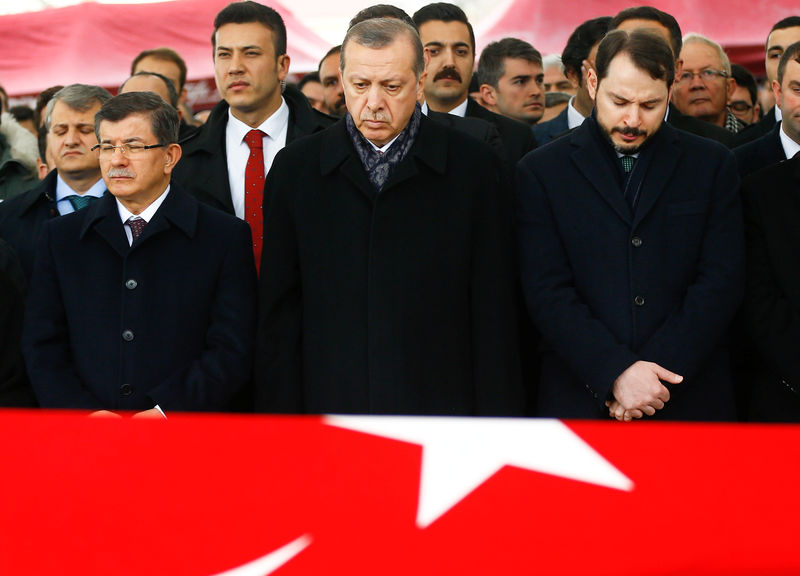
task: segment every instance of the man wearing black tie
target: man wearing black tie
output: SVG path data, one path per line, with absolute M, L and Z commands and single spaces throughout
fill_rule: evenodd
M 97 153 L 104 180 L 110 193 L 87 209 L 49 222 L 44 227 L 28 295 L 23 336 L 23 350 L 30 379 L 41 407 L 81 409 L 104 414 L 125 410 L 160 418 L 174 410 L 228 410 L 249 379 L 255 323 L 255 276 L 249 227 L 239 219 L 199 203 L 176 185 L 170 185 L 170 176 L 182 153 L 177 143 L 179 122 L 176 110 L 153 93 L 130 92 L 108 100 L 96 115 Z
M 596 107 L 592 116 L 570 134 L 526 156 L 518 166 L 518 225 L 522 280 L 527 307 L 542 335 L 543 351 L 537 415 L 570 418 L 598 418 L 610 416 L 622 421 L 654 415 L 669 419 L 718 420 L 736 416 L 724 335 L 742 298 L 744 265 L 741 215 L 738 197 L 739 184 L 734 158 L 722 145 L 670 127 L 664 120 L 674 76 L 674 57 L 665 40 L 647 31 L 616 31 L 610 32 L 599 45 L 594 70 L 589 71 L 587 82 Z

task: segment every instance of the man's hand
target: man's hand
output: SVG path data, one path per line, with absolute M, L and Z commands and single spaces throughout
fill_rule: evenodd
M 122 418 L 122 416 L 111 411 L 105 410 L 99 410 L 90 413 L 88 417 L 95 418 Z
M 159 419 L 163 420 L 166 417 L 156 408 L 150 409 L 133 414 L 132 418 L 142 418 Z
M 652 416 L 658 410 L 662 409 L 670 397 L 669 390 L 662 384 L 661 380 L 673 384 L 679 384 L 684 378 L 652 362 L 637 361 L 623 372 L 615 381 L 613 387 L 614 401 L 605 403 L 609 408 L 609 415 L 619 420 L 629 421 L 634 418 L 641 418 L 645 415 Z

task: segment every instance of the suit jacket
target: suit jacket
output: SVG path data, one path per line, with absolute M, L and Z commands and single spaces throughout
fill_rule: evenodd
M 49 220 L 60 215 L 56 206 L 56 196 L 57 170 L 52 170 L 38 185 L 21 195 L 0 203 L 0 237 L 10 244 L 17 254 L 26 278 L 29 282 L 32 271 L 35 252 L 44 224 Z
M 234 215 L 234 211 L 228 175 L 225 139 L 229 105 L 223 100 L 216 105 L 205 124 L 189 138 L 182 142 L 183 154 L 173 173 L 172 179 L 202 202 Z M 337 120 L 310 107 L 305 96 L 293 87 L 287 86 L 283 94 L 290 111 L 289 123 L 286 144 L 330 126 Z
M 780 124 L 778 122 L 770 132 L 759 138 L 751 141 L 734 149 L 734 153 L 736 157 L 739 169 L 740 177 L 743 178 L 765 167 L 784 161 L 786 157 L 780 138 Z
M 747 254 L 747 277 L 744 313 L 750 337 L 758 353 L 755 381 L 751 392 L 749 417 L 753 420 L 800 421 L 800 299 L 800 270 L 797 265 L 800 248 L 800 232 L 797 223 L 800 218 L 800 158 L 794 158 L 752 174 L 744 179 L 742 188 L 744 204 Z
M 506 150 L 509 166 L 513 169 L 521 158 L 530 151 L 536 148 L 537 143 L 530 126 L 523 123 L 490 111 L 468 98 L 466 117 L 478 118 L 491 123 L 496 126 Z
M 0 302 L 0 406 L 32 407 L 36 405 L 35 397 L 30 386 L 25 372 L 20 343 L 23 321 L 24 298 L 23 294 L 25 282 L 24 276 L 17 258 L 12 248 L 0 239 Z
M 533 132 L 538 145 L 542 146 L 556 138 L 569 132 L 568 117 L 568 106 L 554 118 L 546 122 L 534 125 Z
M 640 182 L 638 203 L 634 213 L 624 198 L 621 172 L 615 153 L 603 138 L 595 120 L 589 117 L 580 128 L 527 156 L 518 166 L 518 223 L 522 280 L 527 306 L 543 338 L 543 353 L 538 405 L 538 415 L 580 418 L 608 417 L 604 402 L 611 397 L 613 381 L 636 360 L 652 361 L 685 377 L 682 384 L 671 387 L 672 398 L 656 416 L 675 419 L 729 419 L 735 416 L 727 353 L 724 344 L 726 331 L 742 298 L 744 265 L 739 183 L 733 155 L 719 145 L 664 125 L 641 152 L 633 177 Z
M 495 152 L 498 157 L 503 160 L 507 159 L 506 151 L 499 133 L 495 125 L 487 121 L 471 117 L 462 117 L 447 113 L 436 112 L 432 110 L 428 110 L 427 117 L 474 138 L 489 145 Z M 514 166 L 509 166 L 510 170 Z
M 226 410 L 250 377 L 255 311 L 255 274 L 249 228 L 245 222 L 198 203 L 175 185 L 135 243 L 129 247 L 114 197 L 109 195 L 82 211 L 49 221 L 44 229 L 26 306 L 23 349 L 30 379 L 42 407 L 123 410 L 145 410 L 158 405 L 164 410 Z
M 259 324 L 255 371 L 258 410 L 273 412 L 421 414 L 521 414 L 524 407 L 519 378 L 511 223 L 511 190 L 503 188 L 500 164 L 488 147 L 422 116 L 417 137 L 406 157 L 396 166 L 380 195 L 370 183 L 343 122 L 279 152 L 267 181 L 270 200 L 265 209 L 265 231 L 259 294 Z
M 757 139 L 769 133 L 775 126 L 777 122 L 774 105 L 759 121 L 746 127 L 743 130 L 736 134 L 735 145 L 740 146 Z
M 667 123 L 674 127 L 696 135 L 715 140 L 730 148 L 735 147 L 736 138 L 735 134 L 719 126 L 682 113 L 670 102 Z

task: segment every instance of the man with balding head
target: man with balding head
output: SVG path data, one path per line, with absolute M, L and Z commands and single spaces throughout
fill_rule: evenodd
M 519 377 L 511 229 L 511 191 L 503 187 L 501 163 L 487 146 L 427 119 L 421 112 L 416 100 L 424 67 L 423 49 L 415 28 L 393 17 L 361 21 L 347 32 L 341 55 L 341 74 L 347 105 L 345 120 L 280 152 L 266 182 L 270 202 L 265 208 L 265 237 L 261 283 L 255 375 L 258 409 L 266 412 L 483 415 L 522 414 L 523 402 Z

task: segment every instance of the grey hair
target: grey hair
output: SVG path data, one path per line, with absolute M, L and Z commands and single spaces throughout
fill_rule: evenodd
M 179 131 L 179 119 L 176 109 L 166 102 L 157 94 L 150 92 L 126 92 L 110 99 L 105 103 L 95 116 L 95 130 L 96 138 L 100 141 L 99 127 L 102 121 L 118 122 L 134 114 L 142 114 L 150 118 L 151 129 L 159 144 L 166 144 L 177 143 Z
M 725 52 L 721 45 L 702 35 L 694 33 L 690 33 L 683 37 L 682 43 L 684 48 L 688 44 L 693 43 L 702 44 L 712 48 L 717 52 L 724 72 L 730 77 L 732 72 L 729 58 Z
M 113 96 L 105 89 L 98 86 L 82 84 L 71 84 L 56 92 L 48 103 L 46 108 L 45 117 L 45 128 L 49 131 L 51 127 L 51 118 L 53 109 L 57 101 L 62 101 L 69 107 L 82 112 L 90 109 L 97 103 L 103 104 Z
M 405 22 L 396 18 L 373 18 L 358 23 L 348 30 L 342 44 L 342 49 L 340 57 L 340 68 L 343 72 L 345 68 L 345 54 L 348 43 L 353 42 L 362 46 L 374 49 L 380 49 L 390 45 L 403 35 L 407 36 L 413 47 L 415 54 L 413 69 L 418 81 L 424 69 L 424 50 L 417 30 Z

